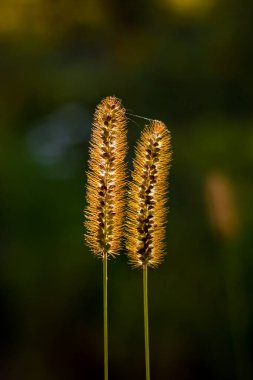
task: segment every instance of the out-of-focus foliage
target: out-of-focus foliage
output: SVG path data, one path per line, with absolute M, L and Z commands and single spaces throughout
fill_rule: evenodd
M 173 149 L 173 164 L 171 169 L 166 261 L 160 268 L 150 272 L 150 321 L 152 378 L 181 380 L 196 379 L 252 379 L 251 365 L 253 330 L 252 278 L 253 170 L 253 78 L 252 74 L 253 58 L 252 26 L 253 4 L 251 0 L 131 0 L 127 1 L 105 0 L 2 0 L 0 6 L 0 148 L 1 250 L 0 304 L 1 310 L 0 378 L 4 380 L 98 379 L 103 377 L 102 313 L 102 265 L 89 252 L 83 241 L 83 214 L 89 135 L 95 106 L 105 95 L 115 95 L 123 99 L 129 118 L 129 163 L 132 158 L 132 149 L 146 121 L 132 117 L 130 113 L 163 120 L 171 128 Z M 144 379 L 141 273 L 130 269 L 123 251 L 121 257 L 109 262 L 110 379 Z

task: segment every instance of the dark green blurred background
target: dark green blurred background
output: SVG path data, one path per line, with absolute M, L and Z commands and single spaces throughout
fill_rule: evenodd
M 163 120 L 171 129 L 173 146 L 173 165 L 171 169 L 166 261 L 156 270 L 150 271 L 150 326 L 152 379 L 194 380 L 199 379 L 252 380 L 251 358 L 253 351 L 253 260 L 252 256 L 253 194 L 253 108 L 253 45 L 252 34 L 253 4 L 252 0 L 75 0 L 0 0 L 0 153 L 1 197 L 0 360 L 0 378 L 4 380 L 74 380 L 103 378 L 102 265 L 89 252 L 83 241 L 83 213 L 89 137 L 94 107 L 106 95 L 115 95 L 121 98 L 128 112 Z M 144 360 L 142 286 L 142 272 L 131 269 L 123 252 L 119 259 L 109 262 L 109 319 L 110 379 L 144 379 Z M 129 123 L 129 162 L 132 158 L 132 149 L 146 121 L 132 117 Z

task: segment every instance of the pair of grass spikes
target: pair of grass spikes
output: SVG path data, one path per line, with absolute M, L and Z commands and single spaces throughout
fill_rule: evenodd
M 96 108 L 91 136 L 89 155 L 89 168 L 87 174 L 87 186 L 86 197 L 87 205 L 85 211 L 86 242 L 94 254 L 103 260 L 103 288 L 104 322 L 104 379 L 108 380 L 108 325 L 107 302 L 107 269 L 108 259 L 117 255 L 122 247 L 123 239 L 131 266 L 143 269 L 144 326 L 145 348 L 146 380 L 150 380 L 149 347 L 148 307 L 148 267 L 156 267 L 163 259 L 165 250 L 166 197 L 168 185 L 168 175 L 171 158 L 170 134 L 164 123 L 153 119 L 142 133 L 136 147 L 131 179 L 127 184 L 125 159 L 127 150 L 127 116 L 120 100 L 113 96 L 105 98 Z

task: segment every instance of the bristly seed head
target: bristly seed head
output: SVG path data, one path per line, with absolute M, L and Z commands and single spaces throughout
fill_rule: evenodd
M 166 195 L 168 184 L 167 178 L 171 160 L 171 156 L 170 133 L 164 124 L 159 121 L 153 121 L 143 132 L 137 145 L 135 158 L 133 163 L 134 167 L 132 174 L 132 180 L 129 185 L 129 197 L 127 217 L 127 247 L 130 263 L 135 267 L 142 267 L 146 265 L 152 267 L 156 266 L 163 260 L 165 244 L 164 246 L 166 214 Z
M 85 212 L 86 241 L 94 254 L 100 257 L 113 256 L 117 254 L 121 245 L 122 230 L 123 226 L 124 206 L 125 165 L 124 161 L 126 154 L 126 123 L 125 110 L 122 106 L 120 100 L 115 97 L 107 97 L 98 105 L 94 115 L 93 129 L 92 130 L 90 148 L 89 169 L 87 173 L 87 195 L 86 193 L 87 206 Z

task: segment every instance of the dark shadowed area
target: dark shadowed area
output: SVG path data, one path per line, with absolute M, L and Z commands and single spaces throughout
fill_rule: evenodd
M 103 379 L 102 263 L 91 254 L 84 243 L 83 214 L 89 139 L 94 108 L 106 95 L 115 95 L 120 98 L 129 113 L 163 120 L 172 132 L 173 158 L 170 182 L 166 261 L 157 269 L 149 271 L 149 290 L 151 378 L 157 380 L 249 380 L 253 378 L 252 358 L 253 350 L 253 231 L 253 74 L 253 47 L 252 32 L 253 2 L 249 0 L 75 0 L 1 0 L 0 9 L 0 220 L 1 224 L 0 309 L 0 380 L 66 380 Z M 128 266 L 126 255 L 124 251 L 118 258 L 109 262 L 109 379 L 145 379 L 143 327 L 142 272 Z M 146 121 L 129 115 L 128 133 L 129 147 L 128 159 L 130 168 L 135 143 Z

